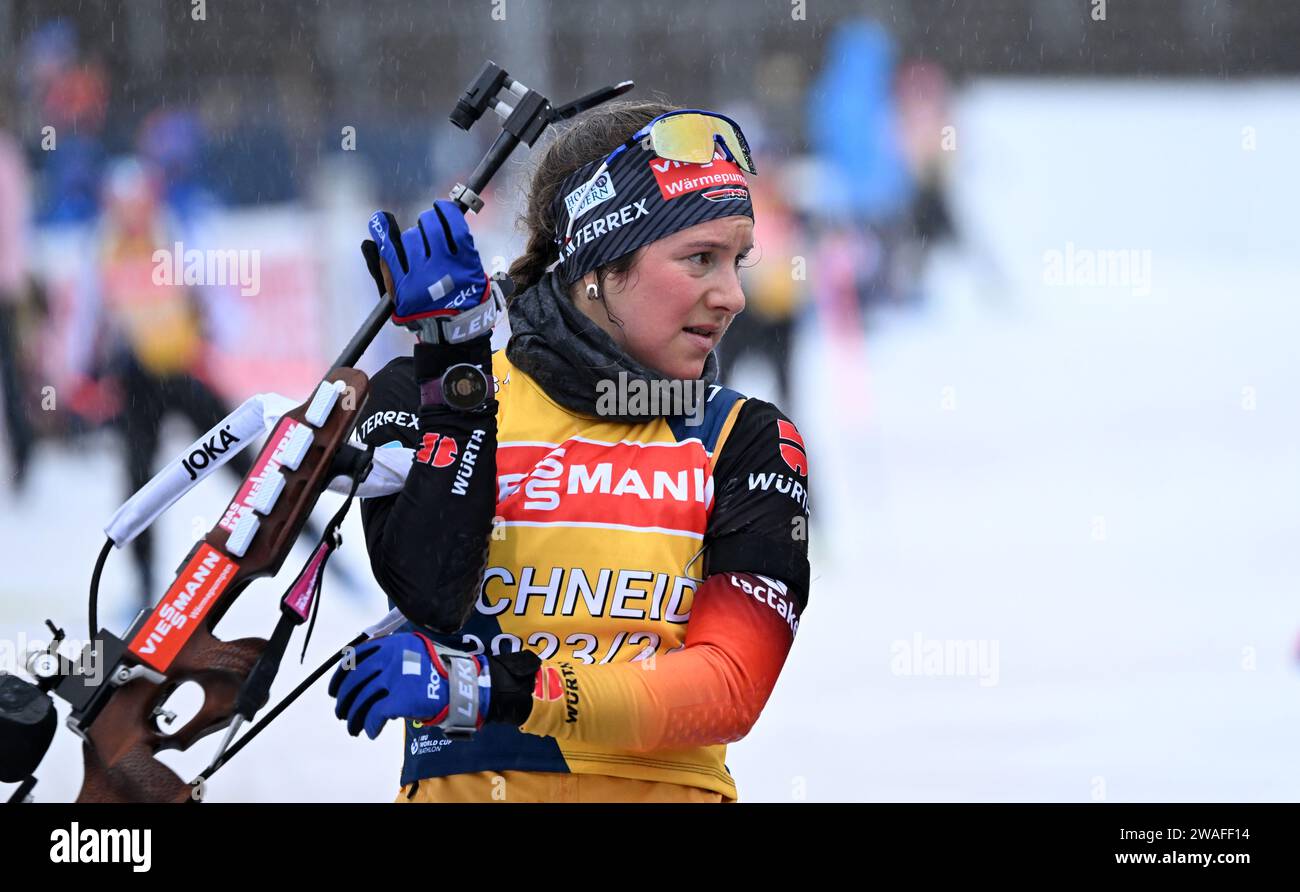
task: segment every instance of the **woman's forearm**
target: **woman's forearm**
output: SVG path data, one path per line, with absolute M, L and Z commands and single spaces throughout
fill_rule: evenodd
M 540 668 L 531 713 L 521 729 L 528 733 L 640 752 L 676 749 L 733 742 L 747 735 L 769 698 L 790 649 L 798 622 L 793 599 L 768 581 L 747 573 L 714 574 L 696 593 L 683 649 L 631 663 L 588 665 L 566 661 L 546 661 Z

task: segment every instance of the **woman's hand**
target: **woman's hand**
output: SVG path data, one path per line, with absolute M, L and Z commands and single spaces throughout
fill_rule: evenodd
M 372 215 L 368 226 L 375 240 L 363 242 L 362 249 L 372 276 L 383 293 L 392 294 L 395 300 L 393 322 L 418 331 L 424 343 L 456 343 L 490 332 L 499 314 L 497 301 L 461 209 L 451 201 L 441 200 L 419 217 L 417 226 L 400 232 L 393 214 L 381 210 Z
M 482 726 L 488 713 L 491 686 L 487 659 L 447 648 L 418 633 L 399 633 L 371 640 L 357 647 L 351 659 L 346 658 L 331 680 L 328 691 L 336 700 L 336 716 L 347 721 L 348 732 L 355 737 L 363 730 L 374 740 L 389 719 L 413 718 L 441 728 L 448 736 L 466 736 Z

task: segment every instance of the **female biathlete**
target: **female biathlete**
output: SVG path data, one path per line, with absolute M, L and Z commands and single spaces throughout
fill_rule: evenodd
M 419 344 L 376 374 L 356 432 L 369 446 L 413 449 L 412 467 L 401 492 L 363 502 L 363 521 L 375 579 L 411 623 L 405 631 L 368 641 L 345 660 L 328 688 L 350 733 L 376 737 L 388 719 L 405 719 L 407 733 L 399 801 L 733 801 L 738 791 L 724 762 L 725 744 L 748 734 L 774 688 L 807 601 L 807 458 L 799 431 L 775 406 L 716 385 L 718 341 L 745 304 L 737 270 L 752 248 L 753 214 L 746 178 L 755 168 L 736 123 L 715 113 L 624 101 L 580 117 L 550 144 L 533 175 L 526 216 L 528 249 L 508 270 L 517 287 L 507 306 L 512 336 L 504 352 L 490 353 L 491 289 L 464 218 L 455 205 L 441 201 L 402 233 L 389 213 L 376 213 L 364 252 L 380 287 L 396 296 L 395 321 L 418 330 Z

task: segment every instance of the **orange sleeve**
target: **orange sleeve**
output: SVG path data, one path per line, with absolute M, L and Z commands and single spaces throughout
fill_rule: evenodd
M 531 713 L 520 729 L 531 734 L 640 752 L 728 743 L 743 738 L 755 723 L 771 693 L 788 654 L 798 623 L 796 603 L 783 584 L 750 574 L 727 572 L 713 575 L 696 591 L 683 649 L 637 662 L 596 665 L 546 660 L 538 672 Z

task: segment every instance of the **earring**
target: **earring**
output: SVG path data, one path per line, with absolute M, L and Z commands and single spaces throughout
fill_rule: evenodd
M 586 291 L 588 299 L 594 301 L 599 299 L 599 290 L 597 284 L 591 283 L 587 285 Z

